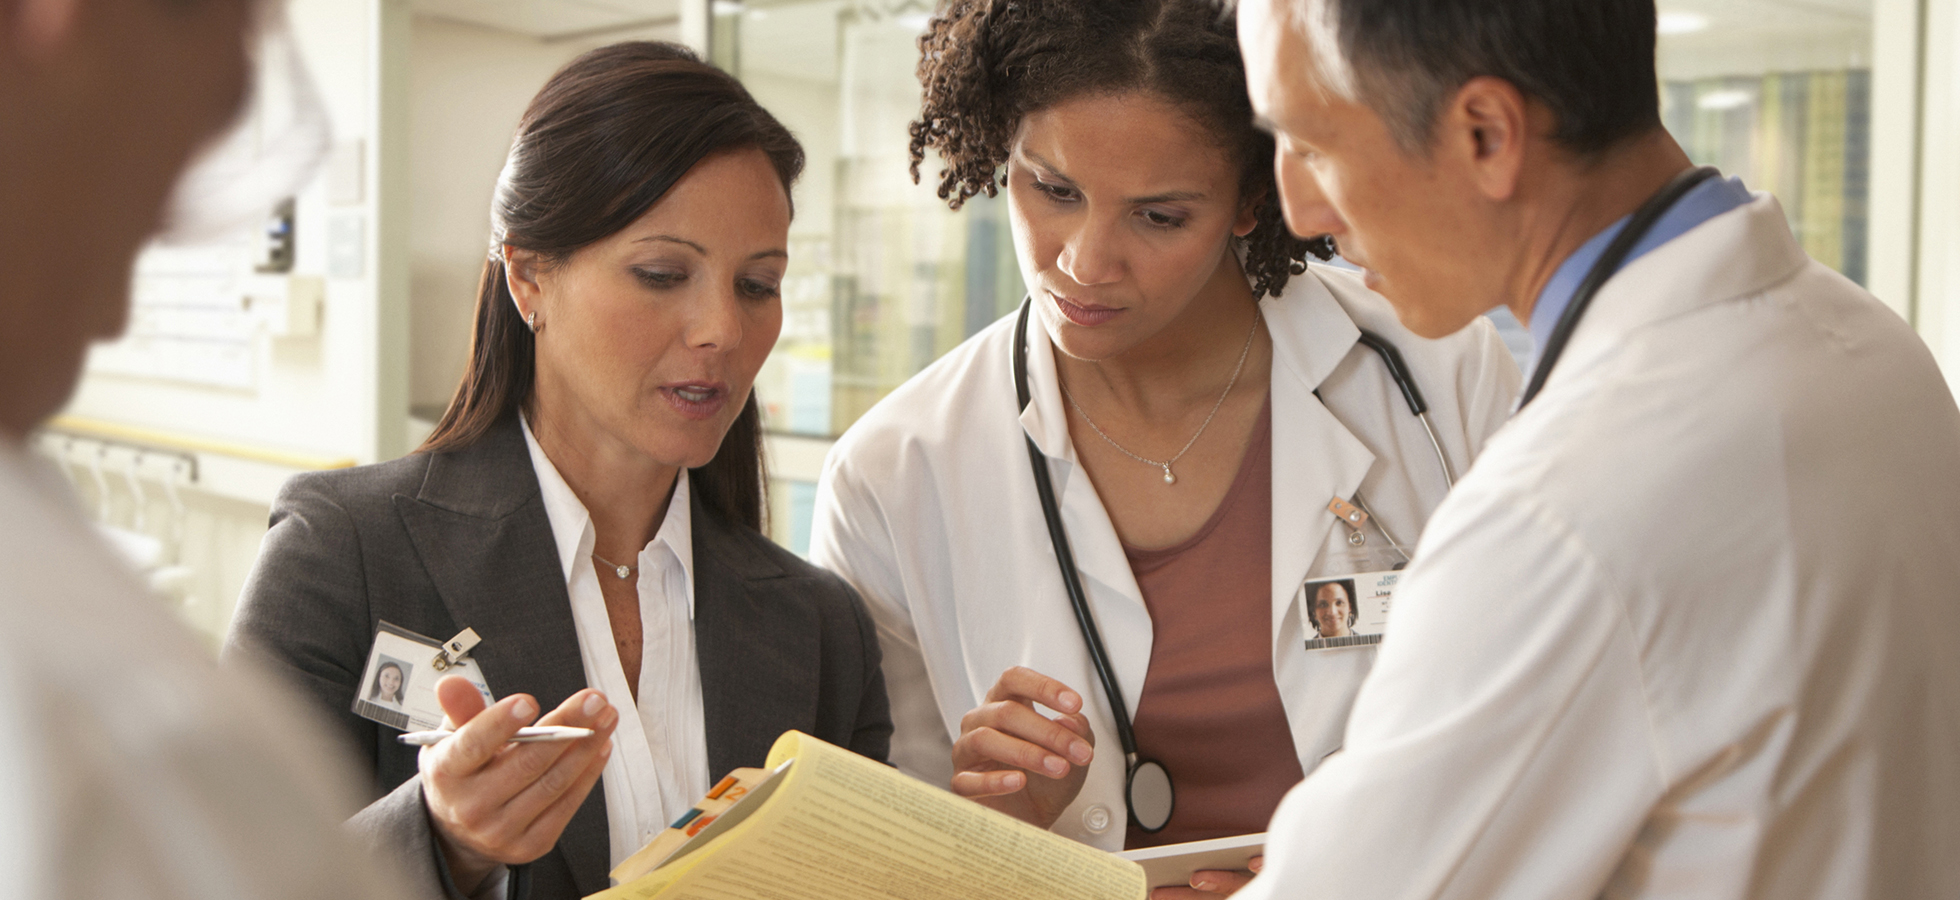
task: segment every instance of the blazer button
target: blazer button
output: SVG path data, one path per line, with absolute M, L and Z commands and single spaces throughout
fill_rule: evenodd
M 1096 804 L 1085 809 L 1082 818 L 1084 827 L 1091 833 L 1100 834 L 1106 832 L 1112 824 L 1112 816 L 1108 807 L 1102 804 Z

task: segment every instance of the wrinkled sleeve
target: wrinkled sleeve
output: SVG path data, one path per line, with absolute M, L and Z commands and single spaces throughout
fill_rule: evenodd
M 1459 496 L 1445 504 L 1395 600 L 1396 631 L 1383 645 L 1350 719 L 1344 748 L 1288 794 L 1273 820 L 1264 873 L 1240 896 L 1246 900 L 1277 898 L 1566 898 L 1598 896 L 1665 784 L 1641 680 L 1638 648 L 1612 577 L 1563 523 L 1519 496 Z
M 809 558 L 816 564 L 837 573 L 859 592 L 875 623 L 893 729 L 890 752 L 891 762 L 904 772 L 932 784 L 947 786 L 952 778 L 951 744 L 924 659 L 922 644 L 913 623 L 890 520 L 870 487 L 856 473 L 856 461 L 848 458 L 850 443 L 840 443 L 828 460 L 817 490 Z

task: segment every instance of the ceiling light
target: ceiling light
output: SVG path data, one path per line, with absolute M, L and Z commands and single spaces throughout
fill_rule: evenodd
M 1718 111 L 1727 111 L 1749 105 L 1754 102 L 1754 95 L 1749 91 L 1737 89 L 1726 89 L 1707 92 L 1697 99 L 1697 105 L 1701 110 Z
M 1660 11 L 1657 18 L 1657 33 L 1664 36 L 1685 34 L 1705 30 L 1710 24 L 1708 16 L 1699 13 L 1680 11 Z

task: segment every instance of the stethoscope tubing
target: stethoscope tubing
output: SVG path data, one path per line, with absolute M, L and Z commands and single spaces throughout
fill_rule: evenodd
M 1128 765 L 1134 767 L 1138 753 L 1133 728 L 1122 691 L 1085 594 L 1056 498 L 1046 457 L 1031 436 L 1024 435 L 1034 479 L 1044 518 L 1064 584 L 1096 674 L 1115 719 L 1117 735 Z M 1014 375 L 1020 409 L 1025 409 L 1031 398 L 1026 371 L 1026 331 L 1032 300 L 1025 297 L 1017 321 Z

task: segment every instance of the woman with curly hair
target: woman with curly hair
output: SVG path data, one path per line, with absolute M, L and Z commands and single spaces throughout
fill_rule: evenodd
M 834 447 L 820 488 L 811 555 L 859 589 L 878 621 L 896 729 L 892 757 L 905 769 L 1035 824 L 1111 850 L 1261 831 L 1284 792 L 1340 744 L 1348 707 L 1375 654 L 1372 638 L 1317 640 L 1307 615 L 1307 583 L 1398 568 L 1449 486 L 1507 415 L 1519 374 L 1488 322 L 1437 342 L 1415 337 L 1355 272 L 1306 262 L 1331 247 L 1286 232 L 1273 179 L 1271 139 L 1254 127 L 1232 21 L 1207 0 L 952 0 L 922 37 L 923 110 L 911 129 L 914 172 L 932 150 L 943 164 L 938 193 L 956 208 L 975 195 L 1005 192 L 1028 299 L 1019 315 L 1004 318 L 910 380 L 863 417 Z M 1038 448 L 1117 691 L 1104 689 L 1066 589 L 1029 461 Z M 1127 758 L 1110 694 L 1134 723 L 1135 757 L 1161 763 L 1176 792 L 1167 822 L 1140 820 L 1126 804 Z M 1381 338 L 1399 350 L 1409 378 L 1427 399 L 1433 439 L 1370 344 Z

